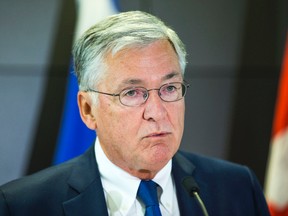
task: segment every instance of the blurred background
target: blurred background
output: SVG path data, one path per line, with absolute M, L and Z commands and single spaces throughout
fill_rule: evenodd
M 185 44 L 188 52 L 188 64 L 185 77 L 191 86 L 186 97 L 186 109 L 185 132 L 181 148 L 186 150 L 224 159 L 249 166 L 255 172 L 263 187 L 270 143 L 276 97 L 288 22 L 288 0 L 206 0 L 202 1 L 192 0 L 119 0 L 117 6 L 118 11 L 140 10 L 149 12 L 159 17 L 176 31 Z M 76 3 L 70 0 L 51 0 L 47 1 L 31 0 L 27 1 L 15 0 L 0 0 L 0 151 L 0 184 L 27 174 L 35 172 L 52 164 L 59 132 L 65 97 L 71 50 L 77 16 Z

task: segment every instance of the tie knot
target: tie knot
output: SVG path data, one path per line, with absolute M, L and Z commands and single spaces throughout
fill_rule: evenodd
M 142 201 L 145 205 L 146 207 L 155 205 L 159 205 L 157 193 L 157 185 L 154 181 L 150 180 L 148 180 L 148 181 L 142 180 L 139 186 L 138 190 L 137 195 Z

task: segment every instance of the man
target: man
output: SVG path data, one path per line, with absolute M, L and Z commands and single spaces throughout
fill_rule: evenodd
M 205 215 L 262 216 L 269 215 L 263 194 L 256 178 L 248 168 L 230 163 L 193 154 L 178 151 L 181 141 L 184 128 L 184 114 L 185 110 L 184 97 L 189 85 L 184 81 L 185 59 L 186 54 L 184 46 L 176 33 L 155 17 L 146 13 L 135 11 L 111 16 L 92 27 L 76 42 L 73 52 L 75 63 L 75 69 L 79 85 L 78 102 L 81 118 L 90 129 L 97 131 L 97 138 L 94 146 L 81 156 L 61 165 L 49 168 L 33 175 L 11 182 L 1 187 L 0 206 L 0 215 L 42 215 L 129 215 Z

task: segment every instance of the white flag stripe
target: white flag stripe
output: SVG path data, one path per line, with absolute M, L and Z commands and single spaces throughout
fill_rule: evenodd
M 113 0 L 76 0 L 78 12 L 78 17 L 76 27 L 75 35 L 75 39 L 79 38 L 86 30 L 97 22 L 106 17 L 107 16 L 117 13 L 117 10 L 115 6 L 112 1 Z
M 273 138 L 270 151 L 271 153 L 269 161 L 268 173 L 267 178 L 266 187 L 266 196 L 269 201 L 280 208 L 284 208 L 288 203 L 288 168 L 287 170 L 288 164 L 288 127 L 281 133 L 280 133 Z

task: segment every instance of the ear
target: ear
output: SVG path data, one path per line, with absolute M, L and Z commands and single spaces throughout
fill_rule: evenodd
M 81 118 L 88 128 L 92 130 L 96 130 L 97 126 L 96 120 L 95 116 L 93 112 L 93 102 L 91 97 L 87 92 L 79 91 L 77 97 L 78 105 Z

